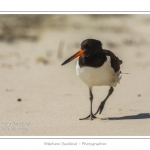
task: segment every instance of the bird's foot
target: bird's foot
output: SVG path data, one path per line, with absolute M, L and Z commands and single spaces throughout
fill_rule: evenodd
M 79 119 L 80 120 L 92 120 L 96 118 L 98 118 L 92 114 L 88 115 L 87 117 Z
M 96 115 L 99 111 L 99 114 L 101 114 L 103 110 L 105 103 L 105 101 L 102 101 L 95 114 L 93 115 Z

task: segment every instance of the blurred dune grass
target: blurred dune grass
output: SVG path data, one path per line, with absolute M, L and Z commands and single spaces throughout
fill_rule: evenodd
M 105 20 L 109 20 L 110 18 L 119 17 L 117 18 L 124 17 L 128 17 L 131 15 L 125 15 L 117 14 L 119 15 L 111 14 L 86 14 L 88 15 L 78 14 L 80 15 L 74 14 L 71 15 L 67 14 L 8 14 L 10 15 L 5 14 L 1 14 L 0 17 L 0 41 L 13 42 L 16 40 L 28 40 L 35 41 L 39 39 L 40 35 L 40 34 L 43 30 L 48 28 L 54 30 L 65 30 L 69 28 L 73 28 L 74 30 L 78 30 L 86 27 L 91 28 L 93 27 L 93 23 L 97 23 L 97 21 L 101 20 L 101 24 L 100 22 L 96 27 L 97 29 L 104 30 L 114 30 L 114 32 L 121 32 L 126 29 L 118 26 L 114 27 L 110 26 L 110 24 L 105 21 L 105 24 L 103 24 L 104 19 Z M 86 24 L 86 20 L 91 22 L 91 24 L 87 23 Z M 85 22 L 84 20 L 83 18 L 85 18 Z

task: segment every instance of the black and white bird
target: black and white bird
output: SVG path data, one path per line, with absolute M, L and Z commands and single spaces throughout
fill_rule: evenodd
M 116 87 L 117 83 L 119 83 L 121 76 L 120 66 L 123 62 L 113 53 L 109 50 L 104 49 L 103 50 L 101 41 L 94 39 L 86 39 L 81 43 L 81 47 L 79 51 L 75 54 L 62 63 L 61 65 L 64 65 L 68 63 L 77 57 L 79 57 L 79 58 L 76 65 L 76 72 L 80 79 L 87 85 L 89 89 L 89 93 L 90 97 L 89 96 L 90 102 L 90 114 L 86 117 L 79 120 L 89 119 L 92 120 L 97 117 L 95 116 L 97 113 L 101 114 L 104 108 L 106 102 L 110 95 L 113 93 L 114 89 L 113 87 Z M 93 114 L 92 107 L 93 98 L 92 89 L 93 86 L 109 86 L 110 88 L 108 94 L 105 99 L 101 102 L 95 114 Z

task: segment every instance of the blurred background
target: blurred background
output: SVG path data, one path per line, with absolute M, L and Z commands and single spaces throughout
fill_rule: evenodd
M 101 40 L 103 44 L 105 49 L 111 49 L 114 51 L 120 51 L 125 48 L 130 49 L 139 48 L 137 49 L 143 48 L 143 46 L 149 45 L 149 38 L 150 27 L 149 29 L 150 21 L 150 15 L 135 15 L 113 14 L 109 15 L 104 14 L 70 15 L 41 15 L 37 14 L 25 15 L 4 15 L 0 14 L 0 35 L 1 59 L 5 55 L 9 55 L 6 49 L 10 49 L 10 54 L 14 53 L 18 56 L 22 54 L 20 49 L 25 49 L 24 52 L 26 55 L 30 55 L 29 52 L 35 52 L 36 58 L 32 58 L 31 61 L 35 59 L 38 62 L 46 64 L 49 64 L 52 58 L 55 54 L 55 57 L 53 61 L 57 61 L 57 59 L 65 58 L 78 50 L 82 41 L 87 38 L 95 38 Z M 141 53 L 139 49 L 139 51 L 135 53 L 135 56 L 140 57 Z M 7 62 L 6 64 L 2 61 L 0 66 L 7 66 Z M 15 64 L 10 63 L 8 66 L 15 67 Z M 33 46 L 35 50 L 29 50 Z M 18 44 L 21 47 L 17 47 Z M 25 59 L 30 59 L 29 57 Z M 67 53 L 66 57 L 64 57 L 66 54 Z
M 137 47 L 141 48 L 147 44 L 149 44 L 149 37 L 148 39 L 150 28 L 149 29 L 150 19 L 150 15 L 137 15 L 111 14 L 113 15 L 105 14 L 69 15 L 50 15 L 52 14 L 46 15 L 33 14 L 29 15 L 4 15 L 0 14 L 0 39 L 1 53 L 4 45 L 8 48 L 12 47 L 11 53 L 15 52 L 13 48 L 14 47 L 21 44 L 38 45 L 42 48 L 36 47 L 36 53 L 38 56 L 38 50 L 46 55 L 50 55 L 53 53 L 57 53 L 58 59 L 63 57 L 66 53 L 71 54 L 75 52 L 79 48 L 82 41 L 87 38 L 95 38 L 101 40 L 103 44 L 105 49 L 111 49 L 115 51 L 117 50 L 121 50 L 126 47 L 128 49 Z M 27 47 L 25 51 L 27 52 L 31 48 Z M 42 62 L 42 58 L 36 59 Z M 140 56 L 140 52 L 135 55 Z M 49 60 L 47 60 L 48 65 Z M 20 49 L 20 47 L 17 48 Z
M 108 49 L 115 53 L 123 62 L 120 70 L 124 73 L 131 73 L 122 75 L 121 83 L 116 87 L 116 91 L 110 99 L 104 113 L 107 116 L 113 116 L 113 114 L 120 116 L 131 115 L 135 115 L 149 112 L 149 107 L 150 65 L 150 15 L 146 15 L 130 14 L 126 15 L 122 14 L 87 14 L 83 15 L 71 14 L 46 14 L 16 15 L 12 14 L 8 15 L 1 14 L 0 17 L 0 88 L 0 117 L 2 122 L 26 122 L 30 124 L 26 131 L 21 130 L 18 132 L 6 132 L 1 129 L 0 132 L 1 135 L 95 135 L 99 135 L 100 131 L 104 135 L 125 135 L 136 134 L 136 132 L 118 132 L 110 133 L 101 129 L 99 132 L 86 132 L 83 125 L 82 132 L 74 125 L 78 124 L 78 118 L 87 116 L 89 108 L 88 91 L 87 87 L 77 78 L 75 71 L 75 66 L 77 59 L 62 67 L 61 63 L 76 52 L 80 48 L 80 44 L 84 39 L 91 38 L 100 40 L 103 44 L 103 48 Z M 93 109 L 96 110 L 100 102 L 106 95 L 108 91 L 108 87 L 95 87 L 94 92 L 95 97 Z M 146 130 L 139 130 L 138 134 L 142 135 L 149 134 Z M 70 121 L 72 128 L 65 123 Z M 63 123 L 64 129 L 58 126 Z

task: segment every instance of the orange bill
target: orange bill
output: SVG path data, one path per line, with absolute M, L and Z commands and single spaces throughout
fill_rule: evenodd
M 81 48 L 77 53 L 72 56 L 62 63 L 61 65 L 64 65 L 68 63 L 74 59 L 78 57 L 83 55 L 84 53 L 84 52 Z

